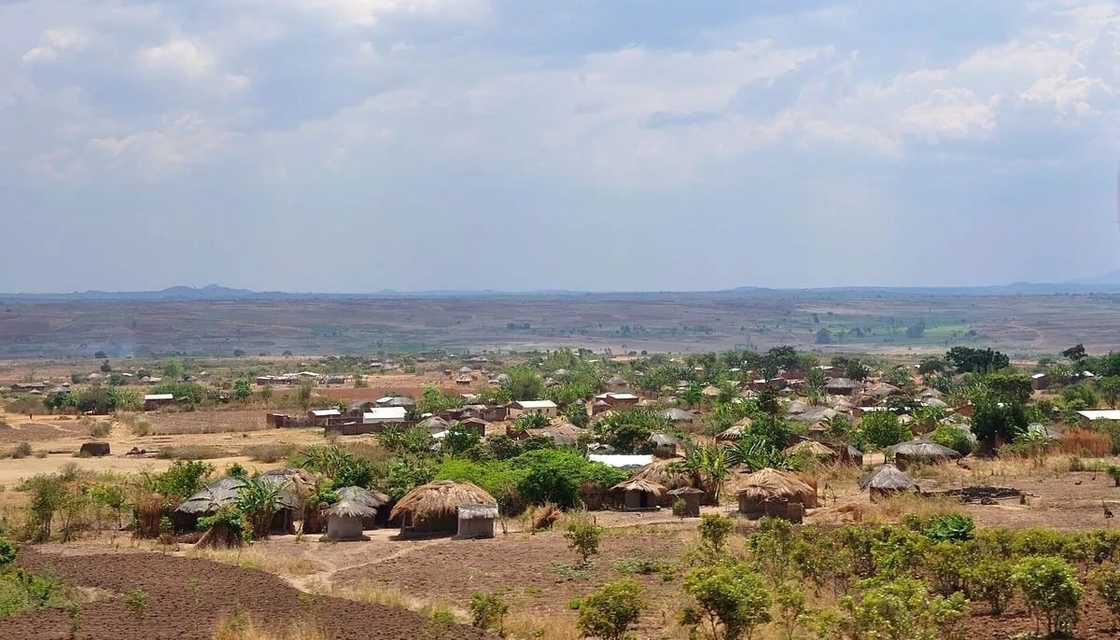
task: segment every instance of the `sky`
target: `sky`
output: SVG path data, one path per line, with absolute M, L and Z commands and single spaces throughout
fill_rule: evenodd
M 0 0 L 0 230 L 0 291 L 145 290 L 212 283 L 263 290 L 347 292 L 394 290 L 709 290 L 742 286 L 971 285 L 1086 278 L 1120 268 L 1117 185 L 1120 162 L 1120 2 L 1051 0 L 834 1 L 786 0 L 656 2 L 641 0 L 539 2 L 532 0 Z

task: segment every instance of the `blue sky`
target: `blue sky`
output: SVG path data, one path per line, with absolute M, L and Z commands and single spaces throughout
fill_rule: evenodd
M 206 284 L 298 291 L 477 289 L 683 290 L 742 286 L 943 285 L 1066 280 L 1120 267 L 1117 189 L 1120 134 L 1120 4 L 1055 0 L 915 3 L 782 1 L 714 2 L 463 0 L 277 0 L 113 1 L 0 0 L 0 222 L 9 240 L 0 254 L 0 291 L 130 290 Z

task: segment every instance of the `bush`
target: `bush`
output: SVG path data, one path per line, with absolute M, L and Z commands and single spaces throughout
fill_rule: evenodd
M 90 428 L 90 435 L 94 438 L 103 438 L 109 435 L 111 431 L 111 424 L 107 422 L 99 422 L 94 423 Z
M 629 578 L 606 584 L 581 600 L 579 609 L 578 626 L 584 637 L 596 637 L 605 640 L 620 640 L 626 636 L 628 630 L 638 619 L 645 605 L 642 596 L 642 585 Z
M 529 504 L 555 503 L 563 508 L 571 508 L 579 503 L 581 484 L 588 483 L 602 487 L 609 487 L 627 478 L 626 473 L 600 463 L 590 462 L 578 453 L 570 450 L 546 449 L 526 452 L 510 460 L 511 468 L 526 472 L 517 487 L 518 493 Z
M 21 459 L 32 455 L 33 450 L 30 444 L 26 442 L 19 443 L 11 450 L 10 457 L 14 459 Z
M 1097 593 L 1113 615 L 1120 623 L 1120 565 L 1111 563 L 1098 568 L 1090 575 L 1090 579 Z
M 265 443 L 246 447 L 243 451 L 244 455 L 249 456 L 252 460 L 265 463 L 273 463 L 288 457 L 295 452 L 295 445 L 284 443 Z
M 971 516 L 959 513 L 947 513 L 931 517 L 922 530 L 923 535 L 935 541 L 953 541 L 957 542 L 971 540 L 974 536 L 975 525 Z
M 910 577 L 901 577 L 892 581 L 878 584 L 866 589 L 857 596 L 843 598 L 841 606 L 847 618 L 842 623 L 851 638 L 900 638 L 931 639 L 951 636 L 950 629 L 967 614 L 967 599 L 959 592 L 947 597 L 931 595 L 923 581 Z
M 702 515 L 698 528 L 702 542 L 716 552 L 722 551 L 727 538 L 731 533 L 734 523 L 732 519 L 718 514 L 709 513 Z
M 575 516 L 568 525 L 564 536 L 568 541 L 569 547 L 579 555 L 583 566 L 587 566 L 592 556 L 597 554 L 603 531 L 593 520 L 586 516 Z
M 3 538 L 0 538 L 0 571 L 1 571 L 15 560 L 17 550 L 14 544 Z
M 681 614 L 681 623 L 691 627 L 694 633 L 705 627 L 713 630 L 713 636 L 733 640 L 745 635 L 749 638 L 755 627 L 770 621 L 771 598 L 762 577 L 751 569 L 749 565 L 740 562 L 732 564 L 727 563 L 704 566 L 693 569 L 685 578 L 684 591 L 694 599 L 696 605 L 685 608 Z M 722 634 L 716 636 L 718 629 L 722 629 Z
M 1013 579 L 1014 565 L 1010 560 L 988 559 L 975 564 L 967 568 L 964 573 L 969 594 L 973 597 L 985 601 L 989 605 L 993 615 L 1000 615 L 1006 608 L 1014 593 L 1014 583 Z
M 496 594 L 485 594 L 478 591 L 472 594 L 469 606 L 473 626 L 477 628 L 496 631 L 500 635 L 504 634 L 504 619 L 508 611 L 508 605 Z
M 65 589 L 61 583 L 49 577 L 32 574 L 17 568 L 0 574 L 0 619 L 28 609 L 60 606 L 64 604 Z
M 930 437 L 931 441 L 955 450 L 963 456 L 969 455 L 973 450 L 973 445 L 972 441 L 966 433 L 959 428 L 949 425 L 941 425 L 934 430 Z
M 1078 609 L 1083 591 L 1070 565 L 1059 557 L 1030 557 L 1022 560 L 1016 565 L 1013 575 L 1014 583 L 1022 593 L 1029 610 L 1036 623 L 1036 630 L 1044 625 L 1046 634 L 1053 635 L 1070 632 L 1078 616 Z
M 149 596 L 145 590 L 137 588 L 127 592 L 124 597 L 124 604 L 135 617 L 142 617 L 147 609 L 149 604 Z

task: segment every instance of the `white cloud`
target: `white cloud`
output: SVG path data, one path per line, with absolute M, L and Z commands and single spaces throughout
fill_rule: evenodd
M 216 60 L 214 54 L 205 47 L 188 39 L 179 38 L 167 41 L 163 44 L 143 49 L 138 54 L 140 62 L 146 68 L 154 71 L 178 73 L 189 78 L 194 78 L 207 74 L 214 68 Z
M 40 45 L 29 50 L 21 56 L 24 63 L 33 63 L 54 61 L 66 53 L 77 52 L 85 48 L 90 40 L 90 36 L 81 30 L 72 28 L 57 28 L 44 31 L 42 36 Z
M 456 20 L 472 20 L 481 18 L 489 13 L 489 2 L 485 0 L 270 0 L 271 4 L 287 5 L 296 9 L 323 15 L 339 26 L 350 27 L 367 27 L 375 25 L 382 18 L 393 15 L 407 15 Z

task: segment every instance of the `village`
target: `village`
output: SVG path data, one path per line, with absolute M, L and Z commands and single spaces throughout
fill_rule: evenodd
M 113 359 L 4 366 L 0 535 L 19 546 L 18 570 L 60 581 L 43 602 L 6 621 L 28 637 L 58 637 L 72 627 L 124 636 L 130 597 L 146 599 L 144 616 L 174 616 L 176 578 L 158 567 L 166 563 L 216 563 L 272 581 L 284 593 L 374 608 L 407 635 L 462 637 L 469 632 L 517 638 L 621 637 L 684 638 L 696 632 L 776 638 L 865 638 L 882 622 L 847 600 L 855 593 L 872 603 L 903 587 L 912 605 L 882 615 L 920 637 L 1006 637 L 1011 632 L 1066 633 L 1078 638 L 1114 637 L 1112 578 L 1120 534 L 1111 531 L 1120 502 L 1120 358 L 1087 353 L 1080 345 L 1036 362 L 1015 362 L 993 349 L 961 347 L 921 356 L 824 355 L 790 348 L 697 355 L 596 353 L 589 350 L 214 358 Z M 174 637 L 226 637 L 257 625 L 261 633 L 347 635 L 359 622 L 315 614 L 310 622 L 255 602 L 223 603 L 198 598 L 189 608 L 206 621 Z M 1029 569 L 1066 576 L 1072 596 L 1045 613 L 1018 572 Z M 72 558 L 110 559 L 118 596 L 74 597 L 65 585 L 104 585 L 105 576 Z M 1003 563 L 974 573 L 968 564 L 997 552 Z M 883 564 L 887 549 L 910 557 L 896 569 Z M 736 611 L 721 610 L 718 598 L 743 598 Z M 82 608 L 78 622 L 65 607 Z

